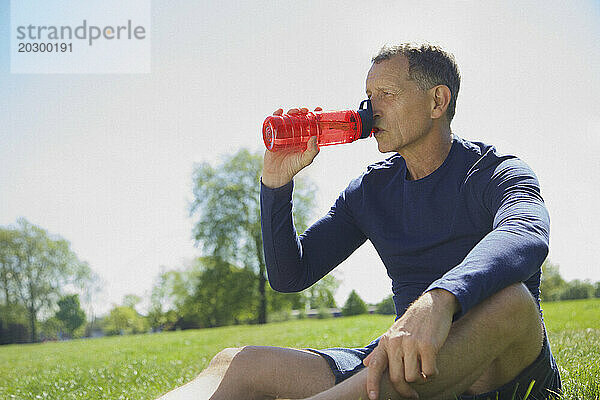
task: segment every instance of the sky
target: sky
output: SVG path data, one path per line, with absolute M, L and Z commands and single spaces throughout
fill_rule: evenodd
M 188 213 L 194 164 L 204 162 L 216 163 L 241 148 L 264 152 L 261 134 L 262 120 L 275 109 L 301 106 L 340 109 L 356 108 L 365 95 L 364 84 L 371 57 L 384 45 L 418 40 L 439 44 L 456 56 L 462 78 L 452 130 L 458 136 L 495 145 L 501 152 L 515 154 L 529 164 L 537 174 L 551 218 L 550 258 L 565 279 L 600 280 L 597 250 L 600 240 L 599 186 L 596 181 L 600 170 L 600 114 L 597 109 L 600 86 L 600 1 L 543 2 L 411 1 L 194 2 L 179 0 L 151 3 L 151 73 L 139 74 L 10 74 L 10 1 L 0 0 L 0 227 L 14 224 L 19 216 L 70 241 L 72 250 L 100 276 L 104 285 L 93 301 L 95 313 L 103 314 L 130 293 L 147 298 L 160 269 L 179 269 L 200 254 L 191 237 L 193 222 Z M 323 148 L 313 164 L 300 173 L 317 184 L 315 219 L 327 212 L 341 190 L 368 165 L 389 156 L 378 152 L 374 138 L 350 144 Z M 391 293 L 391 284 L 373 247 L 367 242 L 335 270 L 334 275 L 343 282 L 335 297 L 341 305 L 353 288 L 367 301 L 375 303 Z

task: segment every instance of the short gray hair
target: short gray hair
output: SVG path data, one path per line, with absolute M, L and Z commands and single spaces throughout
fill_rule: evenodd
M 371 58 L 373 63 L 379 63 L 385 60 L 388 60 L 397 55 L 401 55 L 407 58 L 409 65 L 409 69 L 408 73 L 409 79 L 415 81 L 419 88 L 423 90 L 427 90 L 438 85 L 444 85 L 448 87 L 451 93 L 451 99 L 446 114 L 449 123 L 455 115 L 456 101 L 460 86 L 460 73 L 454 57 L 451 53 L 444 51 L 441 47 L 427 43 L 423 44 L 403 43 L 403 44 L 392 46 L 383 46 L 375 57 Z

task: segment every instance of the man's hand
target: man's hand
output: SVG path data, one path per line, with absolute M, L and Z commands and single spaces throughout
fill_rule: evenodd
M 285 149 L 275 152 L 265 151 L 262 177 L 262 181 L 265 186 L 272 188 L 280 187 L 290 182 L 297 173 L 311 163 L 319 152 L 316 136 L 312 136 L 308 141 L 306 150 L 294 149 L 287 150 Z M 288 110 L 288 114 L 301 113 L 305 113 L 309 110 L 305 108 Z M 283 109 L 279 109 L 272 114 L 275 115 L 282 115 Z M 314 111 L 319 111 L 322 109 L 318 108 Z
M 367 378 L 367 392 L 371 400 L 378 399 L 381 377 L 388 369 L 391 382 L 397 392 L 402 396 L 408 398 L 419 398 L 417 393 L 408 383 L 423 383 L 439 374 L 436 363 L 437 354 L 446 340 L 451 326 L 453 314 L 458 311 L 459 305 L 454 295 L 442 289 L 435 289 L 426 293 L 410 306 L 401 318 L 397 320 L 387 332 L 383 335 L 374 351 L 363 362 L 368 367 Z

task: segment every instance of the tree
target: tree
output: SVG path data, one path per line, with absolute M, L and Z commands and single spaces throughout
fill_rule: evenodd
M 184 318 L 191 327 L 200 328 L 221 326 L 248 321 L 255 314 L 254 293 L 256 289 L 247 283 L 255 281 L 255 276 L 252 270 L 234 266 L 217 257 L 201 257 L 196 261 L 201 265 L 202 269 L 193 295 L 189 297 L 183 307 Z
M 147 332 L 147 321 L 132 308 L 127 306 L 115 306 L 110 312 L 103 322 L 104 322 L 104 330 L 107 335 L 121 335 L 143 333 Z
M 243 149 L 228 157 L 218 167 L 213 167 L 207 163 L 200 164 L 195 167 L 193 175 L 193 200 L 190 206 L 190 214 L 195 220 L 193 235 L 197 244 L 202 250 L 205 256 L 213 256 L 230 264 L 252 269 L 257 275 L 255 286 L 258 291 L 258 311 L 257 322 L 265 323 L 267 319 L 266 271 L 263 252 L 260 217 L 260 177 L 262 169 L 263 158 L 261 153 L 252 154 L 247 149 Z M 294 218 L 297 229 L 301 232 L 305 229 L 310 211 L 313 206 L 313 185 L 303 183 L 301 179 L 296 179 L 294 195 Z
M 396 312 L 394 300 L 392 294 L 384 299 L 376 305 L 376 313 L 378 314 L 391 315 L 395 315 Z
M 80 261 L 75 254 L 71 251 L 69 242 L 58 236 L 49 234 L 43 229 L 21 218 L 17 222 L 17 228 L 9 228 L 10 233 L 1 235 L 6 247 L 3 251 L 2 262 L 4 271 L 8 271 L 3 277 L 10 276 L 8 286 L 4 285 L 6 301 L 18 301 L 26 307 L 28 316 L 31 341 L 35 341 L 37 336 L 36 328 L 37 316 L 41 310 L 50 310 L 60 297 L 62 288 L 69 284 L 76 284 L 92 276 L 86 263 Z M 15 293 L 17 297 L 13 297 L 11 293 Z
M 567 283 L 565 288 L 560 297 L 561 300 L 582 299 L 590 298 L 594 296 L 594 288 L 593 284 L 589 281 L 582 281 L 577 279 Z
M 337 307 L 334 296 L 336 291 L 340 284 L 338 280 L 332 275 L 327 275 L 319 281 L 304 291 L 309 305 L 311 309 L 333 308 Z
M 18 300 L 17 288 L 15 284 L 15 280 L 17 272 L 18 260 L 16 255 L 18 250 L 17 245 L 18 231 L 14 229 L 0 228 L 0 296 L 3 297 L 5 306 L 9 307 Z
M 28 329 L 27 309 L 22 305 L 17 303 L 9 306 L 5 305 L 0 305 L 0 345 L 15 343 L 26 343 L 30 338 L 30 333 Z
M 143 299 L 139 296 L 134 294 L 128 294 L 123 297 L 123 305 L 127 307 L 129 307 L 133 309 L 136 309 L 136 307 L 142 300 Z
M 366 303 L 362 300 L 355 290 L 352 290 L 346 302 L 343 307 L 342 312 L 342 316 L 347 316 L 358 315 L 367 313 L 367 307 Z
M 561 299 L 561 296 L 567 284 L 560 275 L 558 265 L 551 263 L 547 258 L 542 265 L 542 272 L 540 288 L 540 297 L 542 301 L 557 301 Z
M 197 274 L 195 270 L 185 271 L 172 270 L 168 272 L 163 266 L 153 285 L 150 302 L 150 309 L 148 313 L 148 322 L 153 330 L 169 330 L 173 329 L 177 321 L 182 317 L 181 310 L 188 296 L 192 295 L 197 279 Z
M 75 331 L 85 323 L 85 313 L 81 308 L 78 294 L 63 296 L 58 302 L 59 311 L 56 312 L 55 317 L 62 322 L 64 328 L 69 335 L 73 338 Z

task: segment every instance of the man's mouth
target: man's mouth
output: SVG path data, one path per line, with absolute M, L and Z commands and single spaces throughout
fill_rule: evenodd
M 383 131 L 384 130 L 378 127 L 373 127 L 372 130 L 373 135 L 376 135 L 378 133 Z

